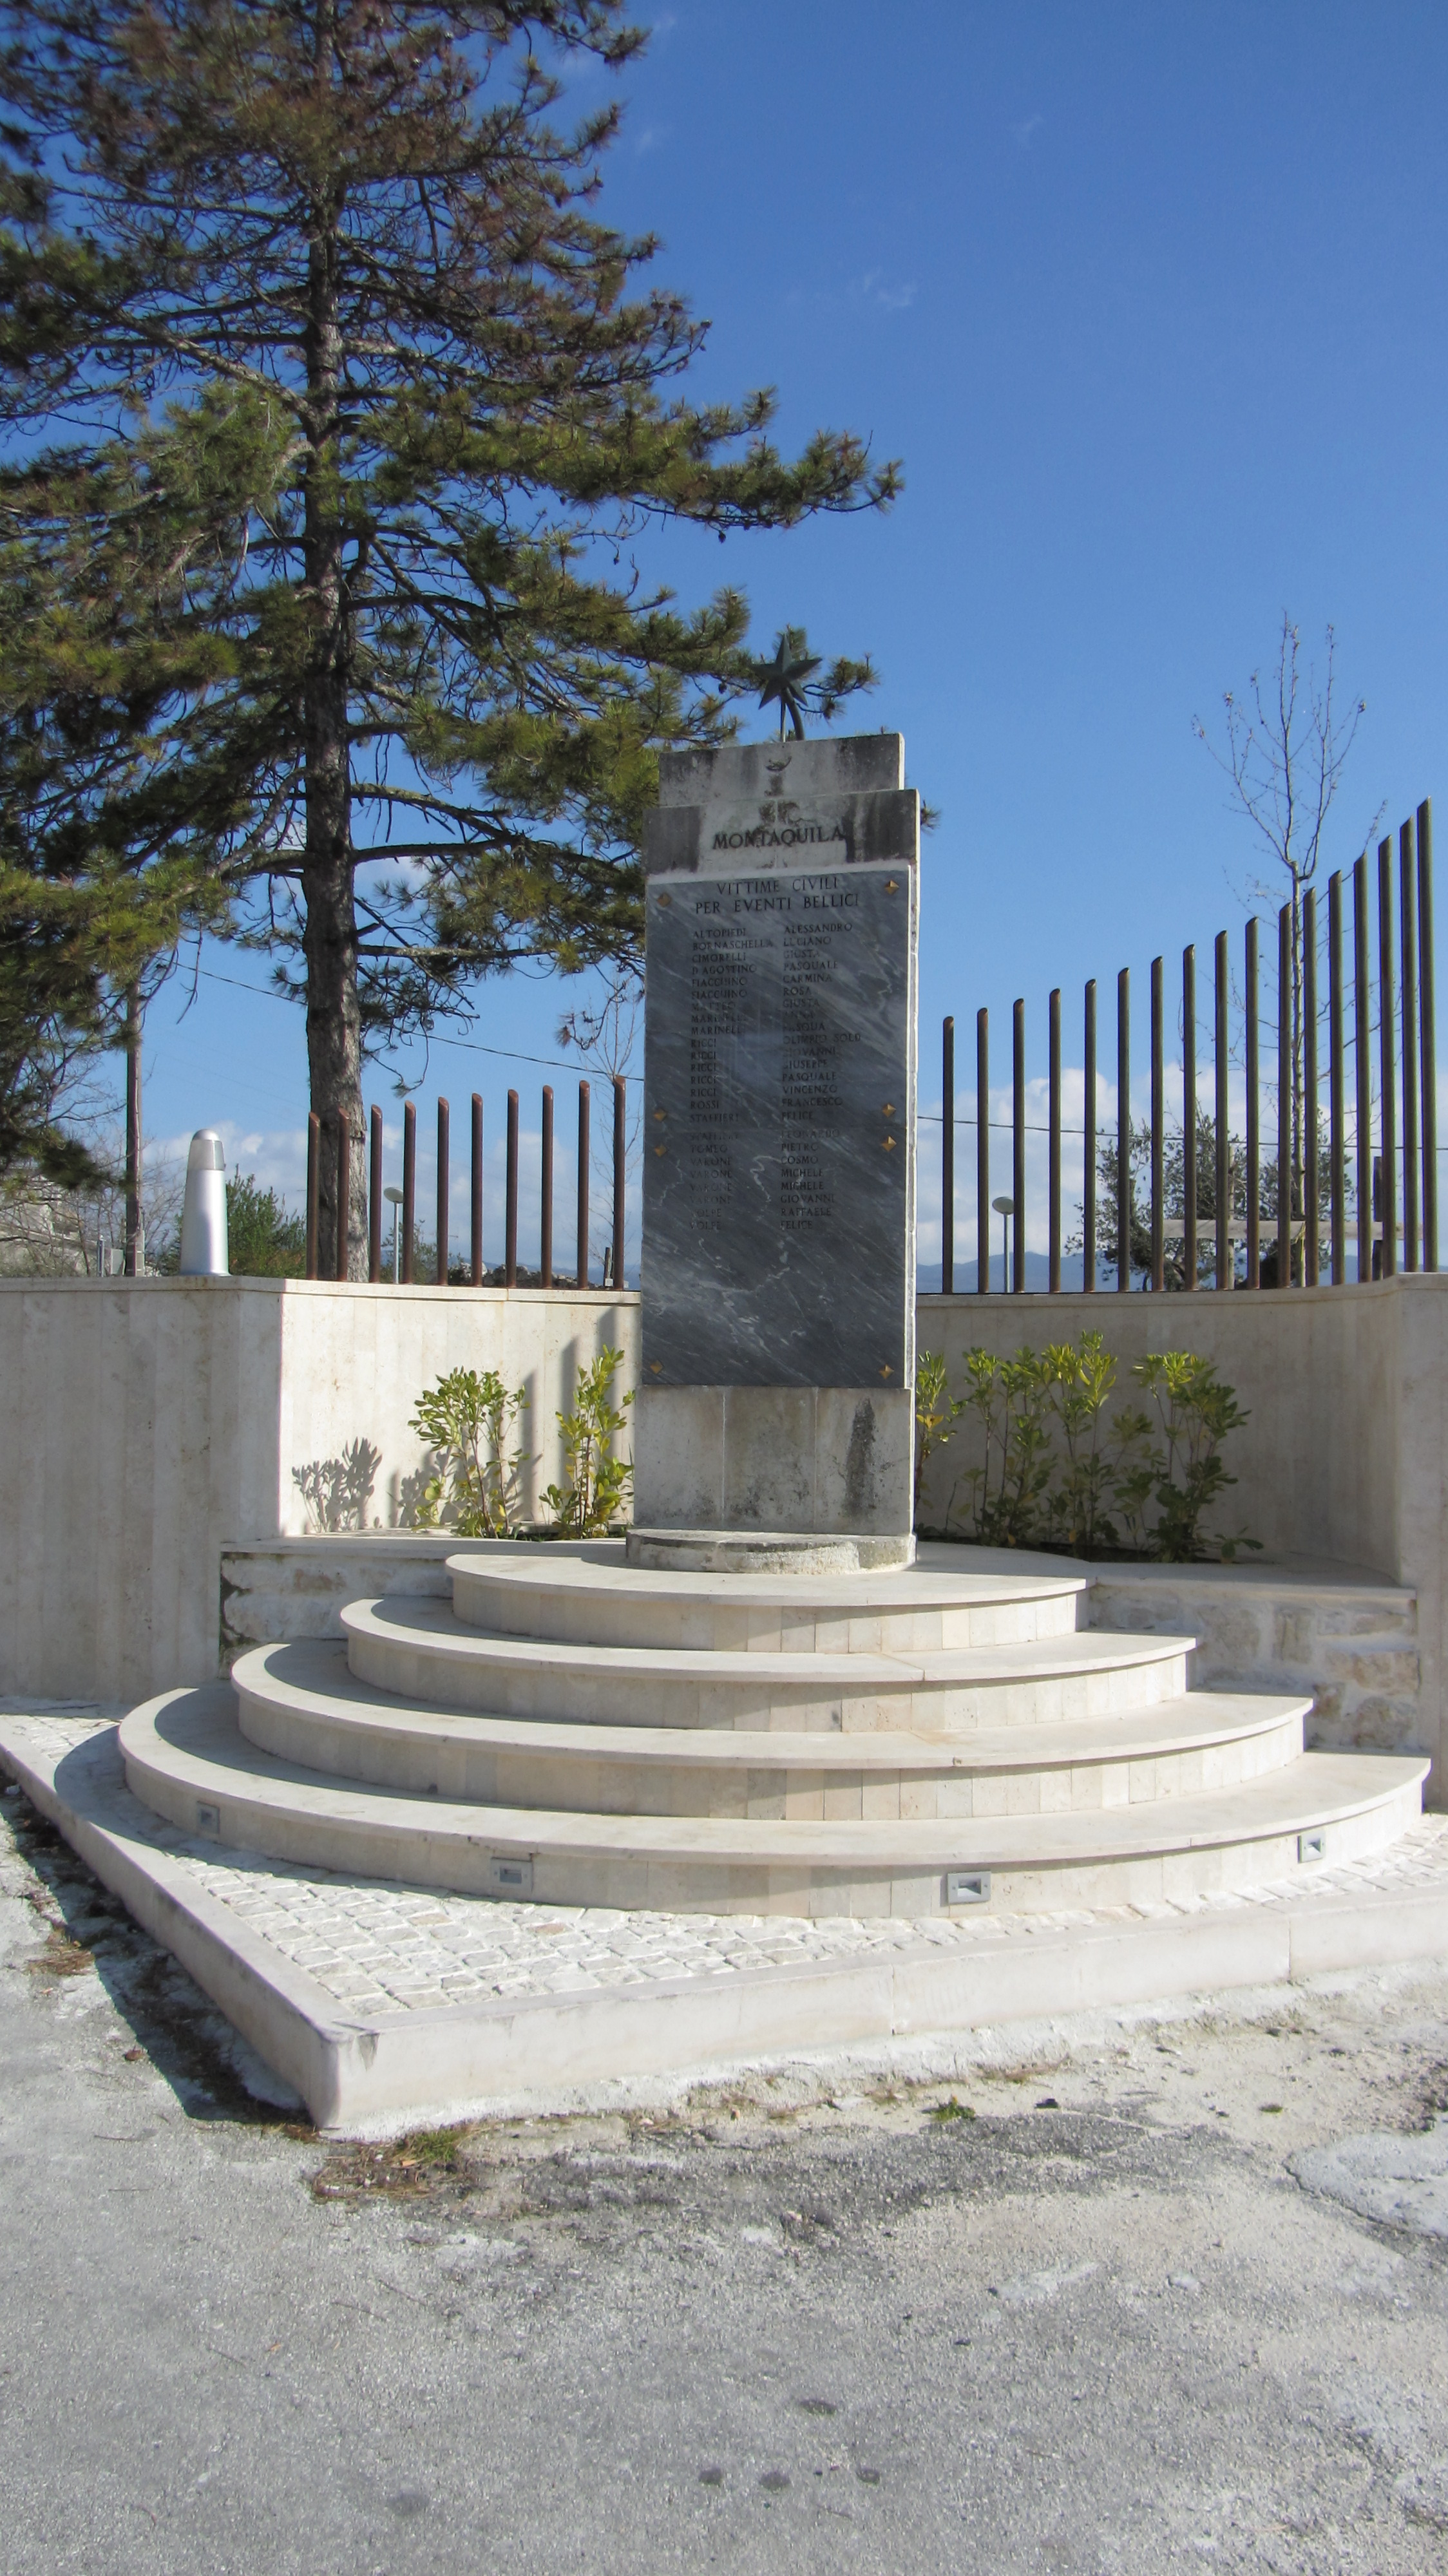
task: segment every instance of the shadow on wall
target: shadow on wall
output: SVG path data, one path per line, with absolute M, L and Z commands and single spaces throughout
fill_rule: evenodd
M 308 1536 L 381 1528 L 381 1517 L 367 1517 L 383 1453 L 367 1439 L 359 1436 L 336 1458 L 312 1460 L 292 1469 L 292 1480 L 302 1496 L 308 1518 Z M 401 1481 L 408 1488 L 416 1484 L 420 1493 L 426 1470 Z

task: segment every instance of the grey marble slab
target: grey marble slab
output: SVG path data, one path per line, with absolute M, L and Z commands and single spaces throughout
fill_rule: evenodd
M 912 1029 L 916 869 L 899 861 L 729 876 L 652 876 L 648 890 L 643 1247 L 643 1373 L 645 1385 L 900 1387 L 907 1369 L 910 1324 Z

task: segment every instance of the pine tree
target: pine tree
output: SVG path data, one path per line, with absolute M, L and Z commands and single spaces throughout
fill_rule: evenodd
M 89 438 L 128 404 L 151 418 L 164 398 L 256 467 L 243 573 L 196 604 L 217 663 L 166 698 L 163 802 L 181 841 L 256 937 L 283 949 L 282 979 L 306 1004 L 312 1106 L 326 1121 L 321 1258 L 334 1259 L 334 1120 L 353 1133 L 350 1260 L 362 1258 L 361 1060 L 365 1042 L 427 1024 L 477 976 L 528 955 L 571 968 L 635 954 L 641 937 L 638 840 L 662 744 L 721 739 L 733 700 L 754 686 L 744 598 L 731 587 L 689 615 L 637 575 L 629 550 L 648 527 L 684 519 L 718 531 L 790 527 L 812 512 L 883 507 L 898 486 L 850 434 L 819 433 L 791 463 L 769 442 L 770 396 L 698 408 L 678 388 L 704 334 L 678 297 L 634 283 L 655 244 L 622 237 L 589 211 L 616 106 L 563 134 L 550 121 L 568 48 L 620 70 L 642 41 L 607 0 L 7 0 L 7 225 L 0 243 L 0 348 L 12 421 Z

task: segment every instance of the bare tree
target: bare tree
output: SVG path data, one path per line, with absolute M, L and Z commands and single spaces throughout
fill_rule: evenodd
M 1329 811 L 1337 795 L 1366 702 L 1359 698 L 1344 711 L 1337 699 L 1335 630 L 1326 626 L 1324 670 L 1302 665 L 1300 630 L 1284 610 L 1274 671 L 1252 671 L 1244 694 L 1224 691 L 1225 747 L 1213 741 L 1200 717 L 1192 719 L 1194 732 L 1232 784 L 1233 801 L 1282 875 L 1249 882 L 1248 894 L 1277 911 L 1285 895 L 1291 910 L 1291 1208 L 1299 1216 L 1304 1206 L 1303 896 L 1316 879 Z M 1382 815 L 1380 805 L 1358 847 L 1366 849 Z

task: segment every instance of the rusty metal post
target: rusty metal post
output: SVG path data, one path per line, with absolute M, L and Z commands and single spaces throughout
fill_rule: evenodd
M 1229 969 L 1227 932 L 1221 932 L 1215 941 L 1214 1109 L 1215 1137 L 1215 1289 L 1228 1292 L 1235 1284 L 1235 1264 L 1230 1235 L 1231 1165 L 1229 1118 Z
M 1183 1279 L 1186 1288 L 1195 1289 L 1198 1283 L 1197 1217 L 1198 1213 L 1195 950 L 1190 944 L 1183 952 Z
M 1164 1078 L 1163 961 L 1159 956 L 1151 962 L 1150 979 L 1151 1049 L 1151 1122 L 1150 1171 L 1151 1273 L 1153 1290 L 1161 1293 L 1165 1288 L 1164 1269 L 1165 1216 L 1164 1201 Z
M 448 1273 L 448 1252 L 450 1229 L 450 1105 L 446 1098 L 439 1097 L 437 1108 L 437 1160 L 435 1206 L 436 1234 L 436 1262 L 435 1285 L 446 1288 Z
M 1319 1285 L 1319 1108 L 1317 938 L 1315 893 L 1310 889 L 1305 893 L 1303 911 L 1303 1218 L 1303 1281 L 1308 1286 Z
M 318 1255 L 320 1168 L 320 1117 L 313 1111 L 308 1118 L 307 1144 L 306 1209 L 306 1278 L 315 1281 L 319 1275 Z
M 1394 988 L 1394 942 L 1392 912 L 1392 844 L 1390 836 L 1380 842 L 1378 852 L 1379 1013 L 1380 1108 L 1382 1185 L 1380 1214 L 1382 1223 L 1380 1275 L 1386 1278 L 1397 1273 L 1396 1011 Z
M 626 1205 L 626 1152 L 627 1134 L 625 1077 L 613 1076 L 613 1282 L 616 1289 L 622 1290 L 626 1284 L 625 1251 Z
M 414 1278 L 416 1168 L 416 1108 L 412 1102 L 407 1102 L 404 1111 L 403 1198 L 402 1211 L 402 1278 L 404 1284 L 413 1284 Z
M 954 1017 L 946 1016 L 942 1028 L 942 1153 L 941 1176 L 942 1198 L 942 1294 L 953 1294 L 955 1101 L 954 1047 Z
M 554 1099 L 552 1086 L 542 1086 L 542 1105 L 540 1228 L 540 1282 L 544 1289 L 552 1288 L 554 1147 Z
M 474 1093 L 471 1098 L 471 1152 L 470 1163 L 471 1207 L 471 1281 L 473 1286 L 481 1286 L 483 1275 L 483 1222 L 484 1108 L 482 1095 Z
M 1414 826 L 1410 819 L 1399 828 L 1399 861 L 1402 1109 L 1404 1269 L 1415 1273 L 1419 1266 L 1419 1212 L 1420 1202 L 1417 1065 L 1417 979 Z
M 988 1293 L 990 1272 L 990 1188 L 988 1012 L 983 1008 L 977 1012 L 977 1070 L 976 1074 L 977 1178 L 976 1262 L 978 1293 Z
M 1434 1273 L 1438 1268 L 1436 1133 L 1436 1054 L 1432 887 L 1432 833 L 1431 800 L 1424 800 L 1417 809 L 1417 847 L 1419 998 L 1421 1070 L 1421 1143 L 1423 1163 L 1423 1269 Z
M 1293 963 L 1291 903 L 1279 910 L 1278 962 L 1277 1133 L 1277 1240 L 1276 1285 L 1282 1289 L 1291 1284 L 1292 1200 L 1292 1026 L 1291 993 Z
M 1061 1287 L 1061 1055 L 1060 989 L 1051 990 L 1048 1004 L 1049 1152 L 1048 1192 L 1048 1285 L 1050 1294 L 1059 1294 Z
M 1121 969 L 1117 981 L 1117 1292 L 1126 1292 L 1130 1286 L 1131 1229 L 1134 1206 L 1131 1170 L 1130 1054 L 1130 1016 L 1129 969 Z
M 1356 1087 L 1357 1276 L 1360 1283 L 1371 1278 L 1373 1269 L 1373 1188 L 1371 1118 L 1370 967 L 1367 866 L 1365 853 L 1353 865 L 1354 963 L 1354 1032 Z
M 1330 1236 L 1332 1285 L 1344 1284 L 1346 1275 L 1345 1032 L 1345 1007 L 1343 961 L 1342 880 L 1336 872 L 1329 879 L 1329 1107 L 1331 1182 Z
M 1246 1167 L 1246 1287 L 1256 1290 L 1260 1285 L 1260 1114 L 1259 1019 L 1259 925 L 1254 915 L 1246 925 L 1245 951 Z
M 1094 1293 L 1097 1286 L 1097 990 L 1095 978 L 1084 985 L 1083 1232 L 1083 1290 Z
M 1012 1174 L 1012 1275 L 1010 1284 L 1013 1294 L 1023 1293 L 1025 1288 L 1025 1007 L 1023 998 L 1013 1004 L 1012 1097 L 1013 1141 Z
M 590 1085 L 580 1080 L 578 1105 L 577 1199 L 576 1212 L 576 1284 L 581 1290 L 589 1286 L 590 1164 Z
M 517 1248 L 519 1164 L 519 1103 L 517 1091 L 510 1089 L 507 1095 L 505 1210 L 505 1284 L 510 1289 L 517 1284 Z
M 383 1162 L 383 1113 L 375 1105 L 370 1112 L 370 1158 L 368 1204 L 368 1277 L 371 1284 L 380 1282 L 382 1259 Z

